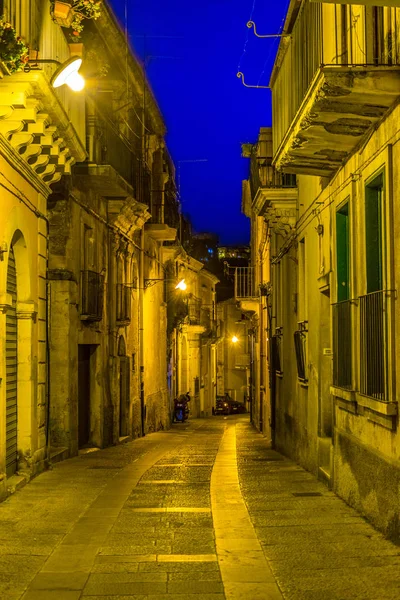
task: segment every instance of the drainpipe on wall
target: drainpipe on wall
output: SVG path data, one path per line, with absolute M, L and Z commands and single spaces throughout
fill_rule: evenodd
M 46 410 L 46 429 L 45 433 L 46 439 L 46 460 L 48 465 L 50 464 L 51 452 L 50 420 L 51 413 L 50 410 L 50 377 L 51 373 L 50 368 L 50 341 L 51 329 L 50 325 L 51 311 L 51 286 L 48 278 L 49 264 L 49 220 L 43 217 L 46 223 L 46 243 L 47 247 L 46 258 L 46 403 L 47 401 Z
M 140 237 L 140 253 L 139 276 L 139 371 L 140 393 L 141 428 L 141 436 L 145 436 L 145 425 L 146 411 L 144 389 L 144 225 L 142 226 Z
M 253 391 L 254 373 L 254 332 L 251 328 L 250 339 L 250 345 L 251 343 L 250 350 L 251 348 L 250 355 L 250 360 L 249 383 L 249 389 L 250 411 L 250 419 L 252 424 L 255 425 L 254 420 L 255 415 L 254 414 L 254 395 Z

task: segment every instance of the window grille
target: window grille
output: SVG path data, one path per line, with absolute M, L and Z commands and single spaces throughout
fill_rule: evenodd
M 294 341 L 296 358 L 298 377 L 300 381 L 305 382 L 309 381 L 306 375 L 306 332 L 308 331 L 307 326 L 307 321 L 303 321 L 298 323 L 299 329 L 294 332 Z
M 116 307 L 116 320 L 120 322 L 130 322 L 131 318 L 131 287 L 127 285 L 123 284 L 117 284 Z
M 81 272 L 81 317 L 87 320 L 92 320 L 94 321 L 102 319 L 104 296 L 104 276 L 96 272 L 90 270 L 86 270 Z

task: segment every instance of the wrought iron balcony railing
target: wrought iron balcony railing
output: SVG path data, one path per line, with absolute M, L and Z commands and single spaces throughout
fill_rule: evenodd
M 235 298 L 238 299 L 253 298 L 258 296 L 258 292 L 255 288 L 253 278 L 254 271 L 253 267 L 235 267 Z
M 90 160 L 99 165 L 109 165 L 133 188 L 136 199 L 141 202 L 149 206 L 151 201 L 151 172 L 147 169 L 143 163 L 140 149 L 120 131 L 118 124 L 113 122 L 112 119 L 105 116 L 99 112 L 95 118 L 93 115 L 88 118 L 88 130 L 87 143 Z
M 201 316 L 201 299 L 192 297 L 188 301 L 188 320 L 191 325 L 199 325 Z
M 369 10 L 361 10 L 357 16 L 357 24 L 351 22 L 347 6 L 337 6 L 335 17 L 321 3 L 311 2 L 302 2 L 295 21 L 290 31 L 290 43 L 283 41 L 279 50 L 276 64 L 272 79 L 273 99 L 286 100 L 273 102 L 273 140 L 274 153 L 278 149 L 291 125 L 317 72 L 326 66 L 333 67 L 359 67 L 366 71 L 381 66 L 387 67 L 399 65 L 399 29 L 392 25 L 396 9 L 373 6 L 372 2 Z M 332 30 L 328 36 L 327 31 Z
M 385 291 L 378 291 L 359 297 L 360 317 L 359 325 L 360 329 L 360 394 L 382 401 L 388 401 L 388 321 L 389 293 Z
M 117 284 L 116 289 L 116 318 L 117 322 L 121 322 L 128 323 L 131 321 L 131 294 L 132 290 L 130 286 L 123 284 Z
M 292 174 L 286 174 L 278 171 L 270 164 L 262 165 L 260 157 L 254 156 L 251 161 L 250 176 L 250 181 L 251 195 L 253 200 L 259 189 L 274 189 L 297 188 L 297 182 L 296 175 Z M 264 161 L 271 161 L 273 158 L 265 158 Z
M 351 299 L 333 304 L 332 308 L 333 344 L 333 385 L 345 389 L 352 389 L 352 330 L 352 303 Z
M 104 300 L 104 276 L 99 273 L 89 270 L 84 270 L 81 274 L 81 305 L 80 310 L 81 314 L 81 318 L 86 320 L 97 321 L 102 319 Z

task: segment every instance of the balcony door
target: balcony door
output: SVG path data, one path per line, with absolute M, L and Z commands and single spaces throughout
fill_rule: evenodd
M 352 362 L 353 358 L 352 339 L 352 307 L 350 295 L 350 220 L 349 201 L 347 200 L 339 209 L 336 214 L 336 264 L 337 286 L 337 301 L 332 307 L 333 333 L 333 385 L 345 389 L 352 389 Z
M 126 347 L 124 338 L 120 336 L 118 347 L 119 365 L 119 390 L 120 394 L 119 413 L 119 437 L 123 437 L 129 435 L 129 419 L 130 397 L 130 363 L 129 358 L 126 354 Z
M 387 295 L 385 291 L 384 272 L 383 219 L 383 196 L 384 188 L 383 173 L 366 186 L 365 191 L 365 258 L 366 294 L 360 298 L 360 392 L 365 395 L 380 400 L 387 400 L 386 393 L 387 376 L 386 372 L 387 364 Z
M 78 345 L 78 442 L 79 448 L 87 446 L 90 440 L 90 422 L 91 388 L 91 376 L 90 361 L 93 346 L 89 345 Z
M 318 354 L 319 358 L 318 397 L 318 459 L 319 477 L 329 483 L 331 476 L 331 467 L 333 424 L 333 400 L 330 390 L 330 384 L 332 376 L 332 357 L 326 350 L 330 348 L 331 340 L 331 318 L 330 320 L 331 309 L 330 290 L 328 289 L 320 293 L 320 311 L 319 334 L 319 350 Z

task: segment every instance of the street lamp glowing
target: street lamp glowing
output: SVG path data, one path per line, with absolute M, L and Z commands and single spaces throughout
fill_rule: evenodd
M 239 340 L 239 339 L 235 334 L 231 339 L 231 340 L 233 343 L 237 343 Z
M 61 65 L 54 74 L 51 81 L 53 87 L 56 88 L 65 84 L 69 86 L 72 90 L 77 92 L 83 89 L 85 85 L 85 80 L 78 72 L 82 63 L 82 59 L 75 56 Z
M 175 289 L 179 289 L 183 291 L 187 289 L 187 286 L 185 282 L 185 279 L 183 279 L 176 285 Z

